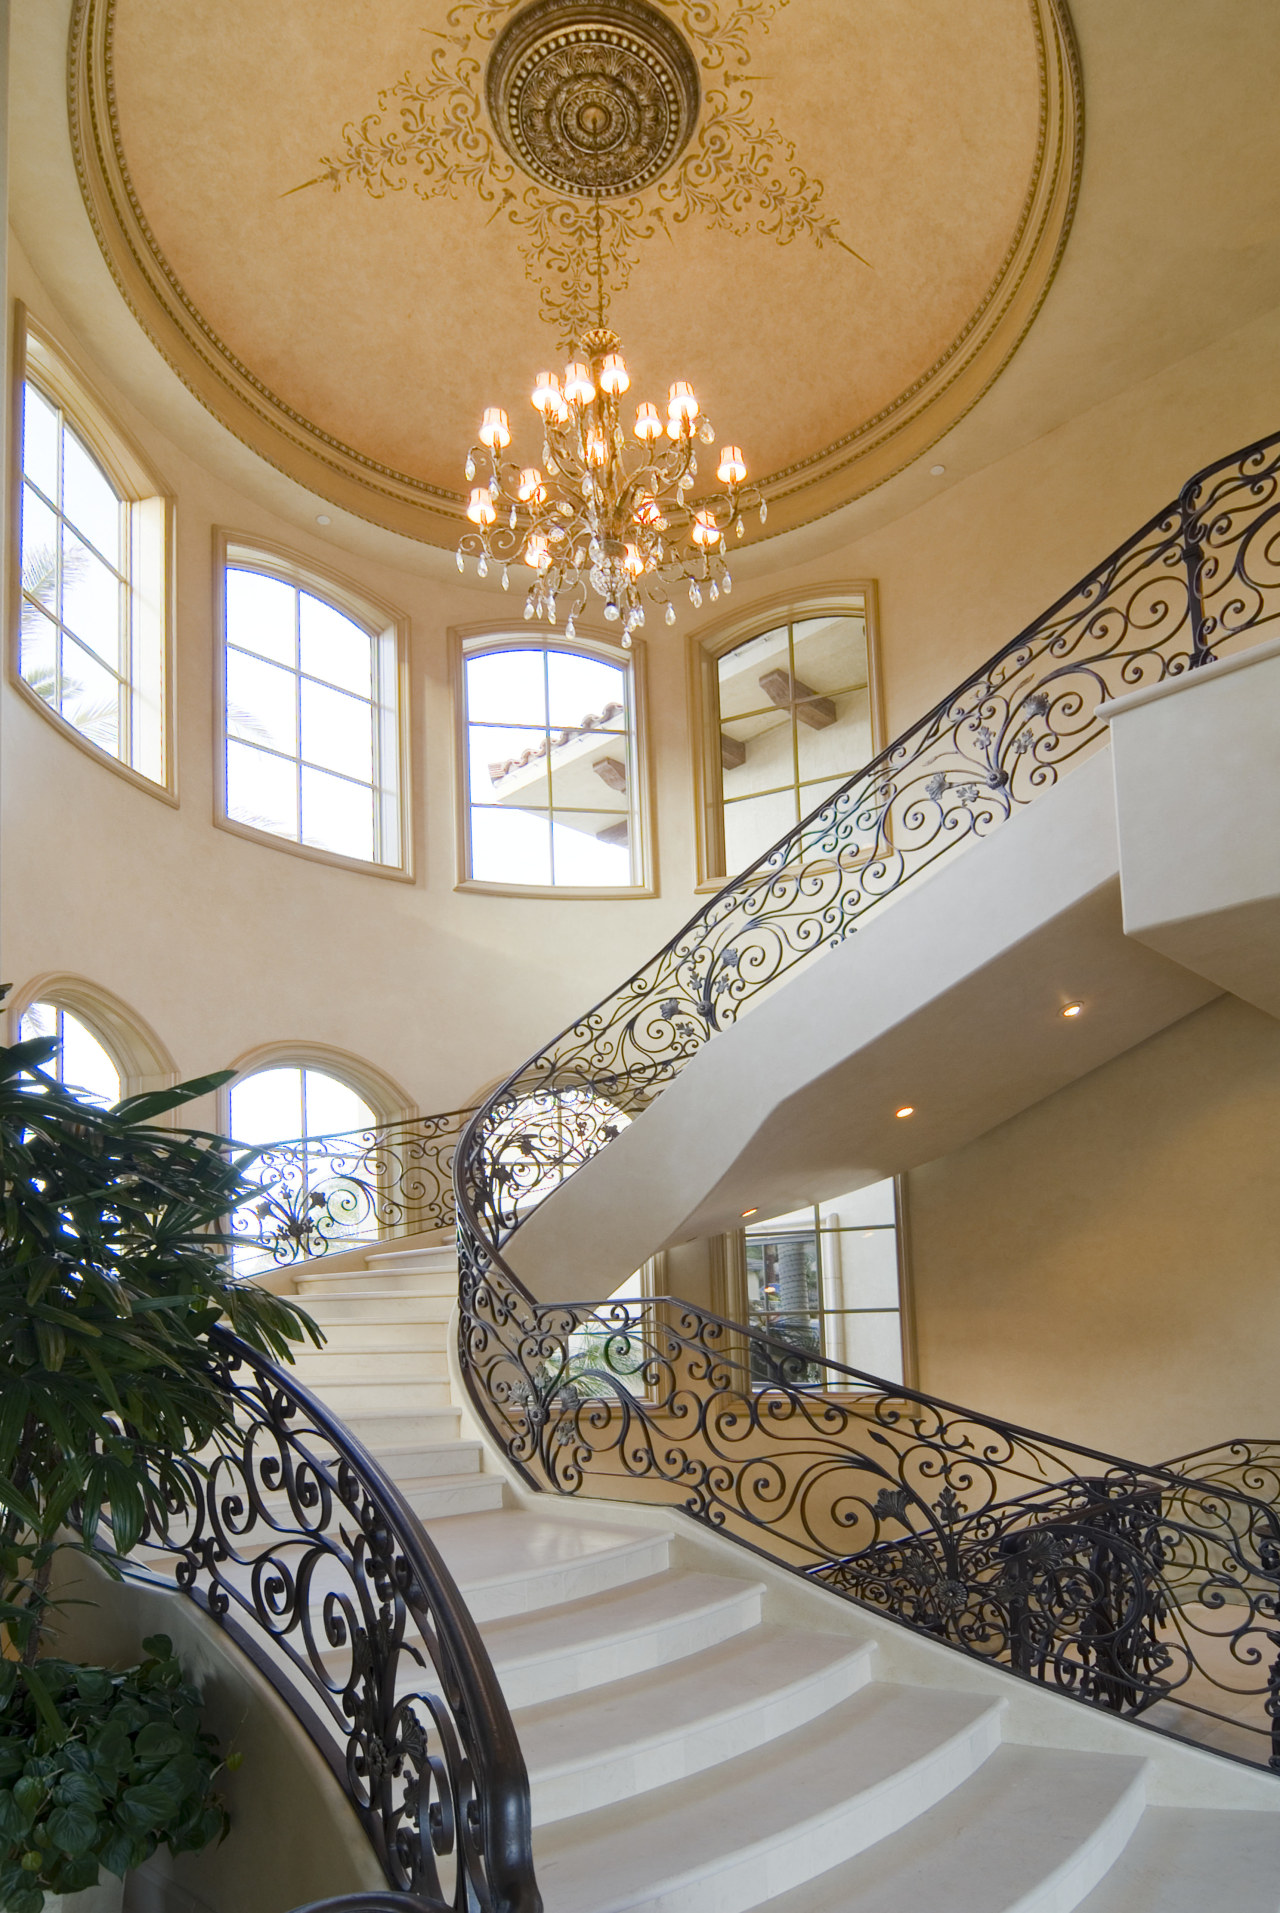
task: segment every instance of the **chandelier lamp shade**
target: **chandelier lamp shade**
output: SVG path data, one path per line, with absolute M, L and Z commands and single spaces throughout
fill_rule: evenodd
M 747 487 L 745 460 L 737 445 L 721 449 L 716 475 L 723 490 L 694 500 L 699 448 L 713 445 L 715 434 L 689 383 L 677 380 L 670 385 L 665 420 L 653 402 L 640 402 L 629 424 L 623 402 L 632 382 L 617 336 L 602 323 L 585 333 L 563 374 L 539 372 L 530 399 L 542 426 L 542 465 L 526 465 L 505 456 L 513 440 L 507 412 L 488 406 L 464 469 L 471 488 L 466 514 L 471 526 L 457 546 L 458 569 L 472 556 L 482 577 L 497 563 L 507 590 L 510 564 L 523 564 L 533 571 L 523 615 L 555 624 L 562 613 L 570 640 L 593 592 L 602 602 L 605 620 L 620 623 L 625 647 L 646 620 L 646 608 L 664 608 L 666 623 L 675 623 L 675 595 L 685 588 L 694 607 L 732 589 L 726 554 L 728 539 L 744 533 L 744 511 L 757 508 L 763 524 L 767 505 L 755 487 Z

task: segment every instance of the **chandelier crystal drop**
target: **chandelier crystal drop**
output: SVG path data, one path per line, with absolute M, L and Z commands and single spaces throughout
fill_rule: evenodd
M 497 564 L 526 564 L 535 574 L 526 594 L 525 616 L 555 623 L 561 614 L 570 639 L 593 591 L 602 602 L 605 620 L 621 623 L 624 647 L 645 622 L 646 606 L 664 607 L 667 624 L 675 621 L 674 595 L 684 588 L 695 607 L 732 589 L 725 553 L 729 536 L 743 536 L 745 510 L 756 508 L 763 524 L 768 509 L 756 486 L 746 486 L 746 464 L 737 445 L 721 450 L 716 475 L 723 491 L 693 500 L 699 448 L 713 445 L 715 434 L 688 382 L 670 384 L 665 420 L 653 402 L 640 402 L 628 430 L 623 401 L 632 383 L 618 337 L 605 324 L 601 322 L 583 335 L 563 375 L 539 372 L 530 399 L 543 429 L 541 467 L 505 457 L 513 439 L 509 419 L 502 407 L 488 406 L 464 469 L 471 488 L 466 514 L 471 526 L 458 545 L 459 569 L 473 556 L 480 576 Z

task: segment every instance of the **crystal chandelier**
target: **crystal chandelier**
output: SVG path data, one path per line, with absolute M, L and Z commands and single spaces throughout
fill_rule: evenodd
M 692 501 L 700 448 L 712 445 L 715 434 L 688 382 L 670 384 L 665 422 L 653 402 L 639 403 L 629 434 L 622 401 L 632 382 L 616 334 L 605 325 L 597 201 L 597 324 L 583 334 L 562 378 L 553 372 L 539 372 L 530 399 L 542 425 L 542 464 L 524 466 L 504 456 L 513 439 L 506 411 L 489 406 L 465 465 L 467 481 L 482 480 L 471 489 L 466 515 L 474 529 L 465 532 L 456 551 L 460 571 L 473 556 L 483 577 L 496 562 L 506 590 L 512 562 L 532 568 L 524 615 L 554 622 L 563 612 L 569 639 L 592 591 L 602 600 L 605 620 L 621 623 L 624 647 L 646 620 L 646 606 L 665 607 L 666 623 L 675 623 L 674 593 L 685 586 L 694 607 L 732 589 L 725 553 L 729 535 L 744 535 L 743 510 L 757 508 L 763 524 L 767 507 L 756 486 L 746 486 L 746 465 L 737 445 L 722 448 L 716 474 L 724 491 Z

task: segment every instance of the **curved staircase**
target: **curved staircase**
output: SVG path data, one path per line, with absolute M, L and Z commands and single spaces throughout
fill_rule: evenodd
M 324 1351 L 299 1356 L 300 1378 L 347 1419 L 423 1517 L 473 1612 L 511 1708 L 531 1780 L 536 1874 L 548 1913 L 1050 1913 L 1196 1913 L 1224 1896 L 1235 1913 L 1280 1913 L 1280 1787 L 1265 1775 L 1089 1712 L 995 1671 L 978 1669 L 815 1590 L 789 1588 L 777 1569 L 710 1535 L 685 1533 L 659 1510 L 566 1506 L 528 1495 L 475 1436 L 447 1354 L 458 1272 L 454 1250 L 422 1242 L 296 1265 L 297 1294 L 330 1337 Z

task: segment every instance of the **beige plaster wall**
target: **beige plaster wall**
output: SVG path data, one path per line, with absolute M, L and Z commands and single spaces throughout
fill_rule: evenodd
M 113 390 L 99 365 L 79 354 L 178 497 L 178 810 L 151 799 L 75 748 L 11 691 L 5 697 L 4 977 L 17 986 L 45 971 L 76 972 L 111 991 L 147 1019 L 185 1074 L 221 1066 L 262 1045 L 290 1041 L 332 1045 L 375 1064 L 423 1110 L 458 1105 L 511 1067 L 662 944 L 694 908 L 693 794 L 683 631 L 654 633 L 649 650 L 650 724 L 656 785 L 659 897 L 609 902 L 503 898 L 456 891 L 450 627 L 511 618 L 518 596 L 391 565 L 282 518 L 201 468 Z M 880 586 L 883 668 L 890 729 L 901 728 L 1138 525 L 1198 464 L 1264 430 L 1280 416 L 1280 313 L 1270 313 L 938 492 L 934 500 L 806 564 L 763 569 L 757 553 L 733 599 L 734 618 L 749 614 L 751 601 L 836 580 L 873 577 Z M 277 540 L 334 567 L 410 613 L 417 873 L 412 885 L 330 868 L 212 827 L 214 748 L 213 531 L 220 526 Z M 12 291 L 75 352 L 75 342 L 16 245 Z
M 1276 1355 L 1280 1344 L 1280 1022 L 1232 997 L 1223 997 L 957 1152 L 910 1172 L 909 1194 L 920 1385 L 932 1393 L 1137 1460 L 1158 1461 L 1226 1438 L 1276 1433 Z

